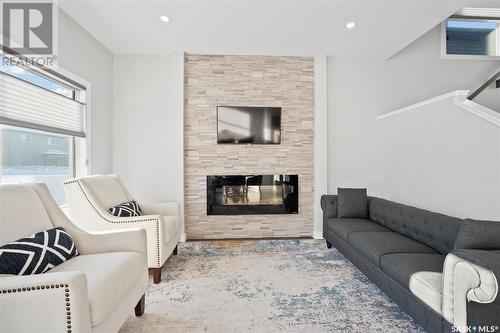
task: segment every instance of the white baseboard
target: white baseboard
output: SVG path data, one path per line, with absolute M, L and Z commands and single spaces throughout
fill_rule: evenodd
M 313 233 L 313 238 L 316 239 L 323 239 L 323 236 L 321 232 L 315 231 Z
M 178 241 L 182 242 L 186 242 L 186 234 L 184 233 L 182 233 L 180 237 L 180 240 Z

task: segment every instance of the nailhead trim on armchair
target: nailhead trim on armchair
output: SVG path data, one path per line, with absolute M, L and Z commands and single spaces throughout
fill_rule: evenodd
M 65 292 L 64 297 L 65 295 L 66 315 L 66 321 L 67 333 L 71 333 L 71 313 L 70 296 L 70 292 L 68 284 L 52 284 L 50 285 L 38 285 L 38 286 L 9 289 L 1 290 L 1 294 L 32 291 L 38 290 L 51 289 L 65 288 Z
M 65 185 L 70 184 L 77 183 L 80 189 L 84 195 L 86 199 L 97 214 L 104 220 L 109 223 L 113 223 L 117 224 L 124 223 L 129 223 L 131 222 L 123 221 L 124 222 L 118 221 L 113 221 L 109 220 L 106 216 L 102 215 L 89 198 L 81 183 L 82 182 L 78 179 L 76 180 L 75 180 L 64 182 Z M 136 222 L 142 222 L 155 221 L 156 223 L 157 237 L 157 259 L 158 267 L 161 267 L 160 252 L 160 245 L 159 224 L 159 220 L 156 218 L 151 218 L 147 219 L 143 219 L 135 221 Z

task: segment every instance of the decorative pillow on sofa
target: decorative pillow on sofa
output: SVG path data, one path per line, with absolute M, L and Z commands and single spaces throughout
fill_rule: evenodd
M 135 200 L 130 201 L 122 203 L 110 208 L 109 207 L 109 211 L 112 215 L 120 217 L 125 217 L 142 216 L 142 212 L 138 204 Z
M 28 275 L 41 274 L 62 263 L 74 257 L 79 255 L 73 240 L 63 227 L 55 228 L 39 232 L 32 235 L 4 245 L 0 247 L 0 274 L 23 275 Z
M 367 189 L 339 188 L 338 188 L 337 209 L 337 217 L 342 218 L 368 218 L 368 208 Z
M 463 223 L 461 227 L 454 246 L 457 249 L 472 249 L 495 250 L 500 250 L 500 221 L 487 221 L 467 219 Z

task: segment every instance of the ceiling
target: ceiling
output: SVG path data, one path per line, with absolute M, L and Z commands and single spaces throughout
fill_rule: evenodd
M 166 54 L 178 51 L 214 54 L 327 55 L 345 58 L 372 58 L 387 59 L 441 22 L 457 10 L 467 6 L 500 7 L 500 0 L 445 0 L 423 1 L 408 0 L 364 1 L 351 0 L 347 1 L 258 1 L 208 1 L 135 1 L 111 0 L 105 1 L 59 0 L 59 6 L 70 16 L 113 53 L 144 54 Z M 346 29 L 346 22 L 355 21 L 357 26 L 351 30 Z M 158 18 L 162 15 L 168 15 L 170 22 L 164 23 Z

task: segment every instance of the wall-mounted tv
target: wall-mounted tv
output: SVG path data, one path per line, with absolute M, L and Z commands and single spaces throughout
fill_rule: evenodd
M 217 143 L 222 144 L 281 144 L 281 107 L 251 107 L 229 106 L 217 106 Z

